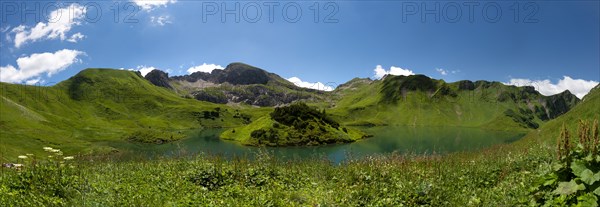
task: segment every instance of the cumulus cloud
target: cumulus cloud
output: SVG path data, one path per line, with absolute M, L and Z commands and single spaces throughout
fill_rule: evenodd
M 17 64 L 17 68 L 11 65 L 1 66 L 0 69 L 0 82 L 21 83 L 24 81 L 33 84 L 35 79 L 39 78 L 40 75 L 45 74 L 49 77 L 65 69 L 71 65 L 81 61 L 77 58 L 79 55 L 83 55 L 86 53 L 75 50 L 64 49 L 51 53 L 36 53 L 25 57 L 21 57 L 16 60 Z
M 19 77 L 19 70 L 13 66 L 12 65 L 8 65 L 6 66 L 0 66 L 0 81 L 3 82 L 9 82 L 13 83 L 17 82 L 21 82 L 27 78 L 23 78 Z
M 76 3 L 74 3 L 66 7 L 52 11 L 48 17 L 48 22 L 39 22 L 33 27 L 29 27 L 24 25 L 20 25 L 12 29 L 11 32 L 15 34 L 14 39 L 14 46 L 17 48 L 28 42 L 34 42 L 43 39 L 54 39 L 59 38 L 62 40 L 66 40 L 68 36 L 67 34 L 74 25 L 80 25 L 83 19 L 85 18 L 86 8 Z M 78 36 L 84 36 L 79 33 L 75 38 Z
M 557 94 L 562 92 L 568 90 L 579 98 L 583 98 L 592 88 L 599 84 L 599 82 L 591 80 L 574 79 L 568 76 L 563 76 L 563 79 L 558 80 L 556 84 L 547 79 L 545 80 L 516 79 L 512 79 L 508 82 L 504 85 L 527 86 L 532 86 L 538 91 L 542 94 L 547 96 Z
M 335 89 L 331 86 L 326 85 L 320 82 L 312 83 L 314 82 L 306 82 L 297 77 L 290 77 L 292 78 L 288 78 L 287 80 L 293 83 L 297 86 L 305 88 L 309 88 L 318 90 L 327 91 L 331 91 Z
M 175 1 L 177 0 L 132 0 L 136 5 L 140 6 L 142 10 L 149 11 L 159 7 L 166 7 L 168 4 L 177 2 Z
M 391 66 L 389 70 L 385 70 L 381 65 L 377 65 L 375 69 L 374 70 L 374 77 L 378 79 L 379 79 L 388 74 L 395 75 L 402 75 L 406 76 L 410 75 L 414 75 L 414 73 L 412 70 L 400 68 L 400 67 Z
M 150 17 L 151 23 L 159 26 L 163 26 L 167 24 L 171 24 L 170 16 L 168 15 L 165 15 L 161 16 L 157 16 L 159 17 L 153 16 Z
M 195 66 L 191 67 L 187 70 L 188 74 L 191 74 L 195 72 L 203 72 L 210 73 L 215 69 L 225 69 L 220 65 L 203 63 L 202 65 Z

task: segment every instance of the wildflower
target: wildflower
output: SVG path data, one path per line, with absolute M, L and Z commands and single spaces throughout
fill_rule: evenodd
M 67 156 L 62 159 L 67 160 L 71 160 L 75 158 L 72 156 Z
M 44 150 L 50 152 L 48 151 L 52 151 L 54 149 L 50 147 L 43 147 Z
M 15 168 L 18 168 L 23 167 L 23 164 L 13 164 L 14 169 Z
M 28 157 L 24 155 L 19 155 L 18 158 L 21 159 L 25 159 Z
M 29 153 L 27 154 L 25 155 L 27 156 L 33 156 L 33 154 Z
M 56 153 L 60 152 L 60 149 L 51 149 L 50 151 L 54 153 Z

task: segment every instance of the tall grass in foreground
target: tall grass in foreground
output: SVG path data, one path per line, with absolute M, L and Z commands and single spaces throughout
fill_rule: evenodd
M 546 206 L 565 206 L 569 205 L 586 206 L 598 206 L 600 194 L 600 158 L 598 128 L 598 119 L 591 124 L 587 121 L 581 120 L 578 126 L 578 141 L 573 143 L 570 133 L 567 128 L 563 125 L 557 143 L 557 157 L 558 161 L 553 165 L 551 170 L 541 177 L 532 190 L 533 197 L 532 201 L 537 204 L 543 204 Z
M 600 182 L 589 183 L 587 178 L 571 181 L 563 181 L 559 175 L 555 185 L 545 185 L 539 193 L 530 187 L 535 186 L 551 172 L 563 172 L 554 170 L 557 163 L 562 163 L 569 157 L 573 158 L 570 165 L 562 168 L 573 168 L 573 163 L 586 162 L 587 156 L 580 157 L 576 149 L 560 152 L 561 160 L 556 162 L 553 147 L 542 145 L 526 145 L 521 146 L 501 145 L 476 152 L 455 153 L 450 155 L 416 156 L 400 154 L 389 154 L 349 160 L 338 165 L 324 159 L 315 158 L 304 160 L 283 160 L 269 153 L 259 153 L 254 159 L 242 158 L 225 159 L 221 156 L 200 155 L 130 161 L 114 161 L 80 157 L 73 158 L 51 151 L 18 159 L 21 168 L 3 168 L 0 177 L 0 203 L 4 206 L 494 206 L 541 205 L 548 201 L 562 196 L 561 191 L 570 189 L 563 182 L 573 182 L 577 185 L 594 186 Z M 583 202 L 580 195 L 588 197 L 597 195 L 588 190 L 578 190 L 565 196 L 567 205 Z M 597 153 L 597 144 L 581 145 L 586 153 Z M 593 135 L 584 139 L 588 143 L 597 143 Z M 597 134 L 597 123 L 587 134 Z M 591 173 L 598 173 L 598 169 L 590 168 Z

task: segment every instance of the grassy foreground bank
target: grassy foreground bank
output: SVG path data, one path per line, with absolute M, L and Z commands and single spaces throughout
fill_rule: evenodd
M 579 121 L 578 130 L 563 123 L 562 129 L 551 128 L 555 135 L 548 135 L 544 130 L 532 132 L 523 139 L 509 145 L 498 145 L 480 151 L 428 156 L 404 154 L 389 154 L 349 160 L 339 165 L 318 157 L 293 161 L 286 161 L 265 153 L 260 153 L 253 158 L 240 158 L 226 159 L 220 156 L 196 155 L 182 155 L 178 157 L 122 161 L 109 157 L 71 157 L 56 149 L 48 148 L 20 156 L 16 159 L 17 165 L 1 168 L 0 181 L 0 205 L 5 206 L 530 206 L 545 203 L 551 206 L 597 206 L 600 194 L 600 142 L 598 136 L 598 122 Z
M 512 146 L 498 146 L 476 153 L 461 153 L 444 156 L 431 156 L 425 157 L 393 154 L 354 160 L 336 166 L 324 159 L 317 158 L 299 161 L 281 161 L 271 155 L 263 154 L 252 160 L 243 158 L 226 160 L 219 157 L 199 155 L 165 159 L 120 162 L 113 160 L 102 160 L 98 158 L 71 158 L 55 152 L 36 152 L 19 160 L 25 165 L 19 170 L 3 168 L 0 178 L 0 203 L 9 206 L 40 206 L 47 205 L 70 206 L 290 206 L 411 206 L 419 205 L 430 206 L 510 206 L 529 203 L 528 193 L 538 174 L 549 171 L 553 159 L 551 147 L 542 145 L 525 150 Z

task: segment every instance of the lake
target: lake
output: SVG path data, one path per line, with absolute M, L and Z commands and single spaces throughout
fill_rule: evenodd
M 134 155 L 153 156 L 166 156 L 179 155 L 183 153 L 193 154 L 197 153 L 218 154 L 226 157 L 241 156 L 247 156 L 251 157 L 259 151 L 267 151 L 284 159 L 299 159 L 311 157 L 326 157 L 334 163 L 338 163 L 351 156 L 355 158 L 379 154 L 396 152 L 426 155 L 434 153 L 441 154 L 463 151 L 477 150 L 497 144 L 508 143 L 518 140 L 525 135 L 521 132 L 493 131 L 475 128 L 457 127 L 417 127 L 395 126 L 384 126 L 380 127 L 361 128 L 366 132 L 375 136 L 352 143 L 320 146 L 286 147 L 258 147 L 244 146 L 232 141 L 220 140 L 217 135 L 225 129 L 211 129 L 193 132 L 189 138 L 170 143 L 160 145 L 146 144 L 128 144 L 118 146 Z

